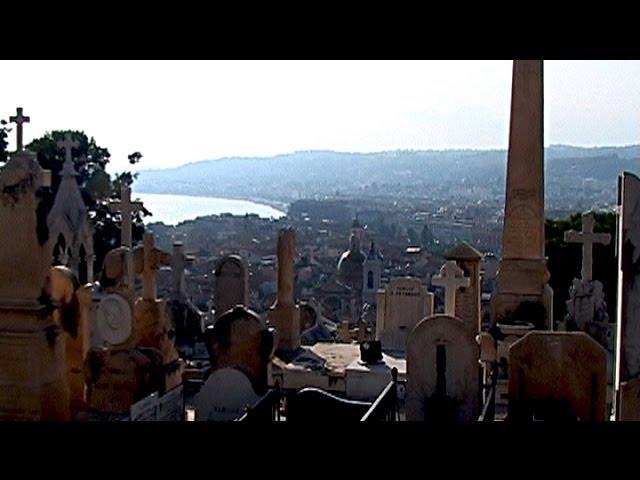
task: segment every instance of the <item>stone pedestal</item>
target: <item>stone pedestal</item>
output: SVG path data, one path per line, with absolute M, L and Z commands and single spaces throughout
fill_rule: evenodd
M 162 358 L 165 379 L 164 386 L 164 392 L 182 383 L 182 374 L 184 370 L 184 363 L 180 358 L 175 346 L 175 331 L 171 323 L 166 302 L 162 300 L 154 300 L 139 298 L 134 305 L 135 328 L 134 335 L 136 345 L 140 347 L 146 347 L 158 350 Z
M 298 305 L 275 305 L 269 312 L 269 323 L 274 326 L 278 334 L 278 343 L 277 352 L 288 352 L 297 350 L 301 344 L 300 333 L 300 313 Z
M 9 309 L 2 305 L 0 309 L 0 383 L 0 420 L 69 420 L 69 389 L 65 364 L 65 343 L 62 329 L 54 324 L 50 316 L 42 308 Z
M 548 273 L 546 266 L 546 260 L 518 259 L 503 259 L 500 263 L 500 268 L 498 272 L 496 290 L 491 299 L 491 315 L 493 324 L 514 324 L 520 322 L 532 323 L 539 329 L 552 329 L 553 321 L 553 291 L 547 283 Z
M 41 188 L 50 185 L 50 173 L 41 169 L 33 152 L 20 151 L 13 154 L 1 172 L 0 181 L 0 420 L 65 420 L 69 418 L 69 389 L 66 376 L 64 336 L 61 327 L 55 324 L 49 307 L 45 306 L 47 280 L 51 263 L 51 252 L 46 219 L 46 206 L 41 199 Z
M 159 353 L 154 349 L 103 348 L 90 351 L 85 373 L 88 385 L 88 403 L 90 409 L 98 412 L 127 415 L 132 404 L 152 393 L 162 390 L 164 379 L 162 373 L 162 363 Z
M 573 284 L 570 290 L 570 298 L 567 302 L 567 314 L 564 319 L 566 331 L 583 331 L 587 333 L 606 349 L 610 352 L 614 351 L 614 341 L 613 343 L 615 325 L 609 323 L 606 303 L 604 299 L 603 287 L 601 282 L 593 280 L 585 282 L 575 278 Z

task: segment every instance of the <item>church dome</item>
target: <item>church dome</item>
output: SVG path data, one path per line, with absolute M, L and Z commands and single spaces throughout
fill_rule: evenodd
M 349 249 L 342 254 L 338 262 L 338 277 L 341 282 L 350 287 L 361 288 L 362 284 L 363 265 L 367 256 L 360 249 L 356 242 L 352 241 Z

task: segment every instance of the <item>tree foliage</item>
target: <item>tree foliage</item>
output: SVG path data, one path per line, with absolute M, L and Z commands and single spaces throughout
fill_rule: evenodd
M 556 320 L 562 320 L 567 313 L 566 302 L 569 298 L 569 290 L 574 278 L 581 278 L 582 244 L 565 243 L 564 238 L 564 232 L 571 229 L 581 231 L 581 213 L 576 213 L 568 219 L 557 220 L 547 219 L 545 223 L 546 253 L 550 275 L 549 283 L 554 293 L 554 316 Z M 608 246 L 597 244 L 593 246 L 593 278 L 602 282 L 610 321 L 615 321 L 615 312 L 617 281 L 617 265 L 615 255 L 615 241 L 616 215 L 612 212 L 595 213 L 595 232 L 611 233 L 612 239 Z
M 5 163 L 8 159 L 8 134 L 11 130 L 11 128 L 7 126 L 7 120 L 0 120 L 0 163 Z
M 105 170 L 112 157 L 108 149 L 97 144 L 93 137 L 88 137 L 83 131 L 73 130 L 54 130 L 30 142 L 25 148 L 36 153 L 39 164 L 52 172 L 51 194 L 46 196 L 47 208 L 50 209 L 61 181 L 61 172 L 65 157 L 65 150 L 58 147 L 57 142 L 65 139 L 65 134 L 70 134 L 79 144 L 77 148 L 72 148 L 72 156 L 75 169 L 78 174 L 76 178 L 91 221 L 94 228 L 94 245 L 96 270 L 101 268 L 104 257 L 109 250 L 120 245 L 120 217 L 109 210 L 108 203 L 110 199 L 120 198 L 120 186 L 124 184 L 131 185 L 138 175 L 127 171 L 112 176 Z M 8 149 L 7 135 L 10 130 L 5 121 L 0 121 L 0 161 L 7 161 Z M 134 241 L 141 240 L 144 232 L 143 217 L 151 214 L 146 209 L 136 215 L 132 232 Z M 127 156 L 131 165 L 138 163 L 142 157 L 141 152 L 135 152 Z

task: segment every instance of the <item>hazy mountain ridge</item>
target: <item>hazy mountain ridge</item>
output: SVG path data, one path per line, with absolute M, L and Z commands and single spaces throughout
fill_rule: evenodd
M 455 150 L 403 150 L 369 153 L 353 153 L 326 151 L 302 151 L 268 157 L 232 157 L 194 162 L 170 169 L 141 171 L 135 189 L 142 192 L 266 199 L 287 202 L 297 198 L 316 195 L 353 194 L 365 191 L 371 194 L 412 190 L 421 195 L 423 190 L 444 188 L 448 185 L 462 185 L 492 190 L 498 193 L 503 190 L 507 152 L 503 150 L 486 150 L 459 149 Z M 624 169 L 640 173 L 640 145 L 587 148 L 553 144 L 545 151 L 547 183 L 557 188 L 574 187 L 588 179 L 596 184 L 610 185 Z

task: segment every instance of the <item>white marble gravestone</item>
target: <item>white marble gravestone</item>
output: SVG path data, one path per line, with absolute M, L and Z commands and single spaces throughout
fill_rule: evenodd
M 479 381 L 479 347 L 474 337 L 474 333 L 461 319 L 446 315 L 434 315 L 421 321 L 411 332 L 407 341 L 407 382 L 406 415 L 408 421 L 446 421 L 461 422 L 476 421 L 480 412 Z
M 248 377 L 239 370 L 232 368 L 222 368 L 212 372 L 201 389 L 194 398 L 195 416 L 196 421 L 233 421 L 242 416 L 247 409 L 256 403 L 259 397 L 254 390 Z
M 376 339 L 381 341 L 383 350 L 388 351 L 405 352 L 407 336 L 418 322 L 433 313 L 433 294 L 427 291 L 426 287 L 420 279 L 408 277 L 394 278 L 382 289 L 378 291 L 376 327 Z

